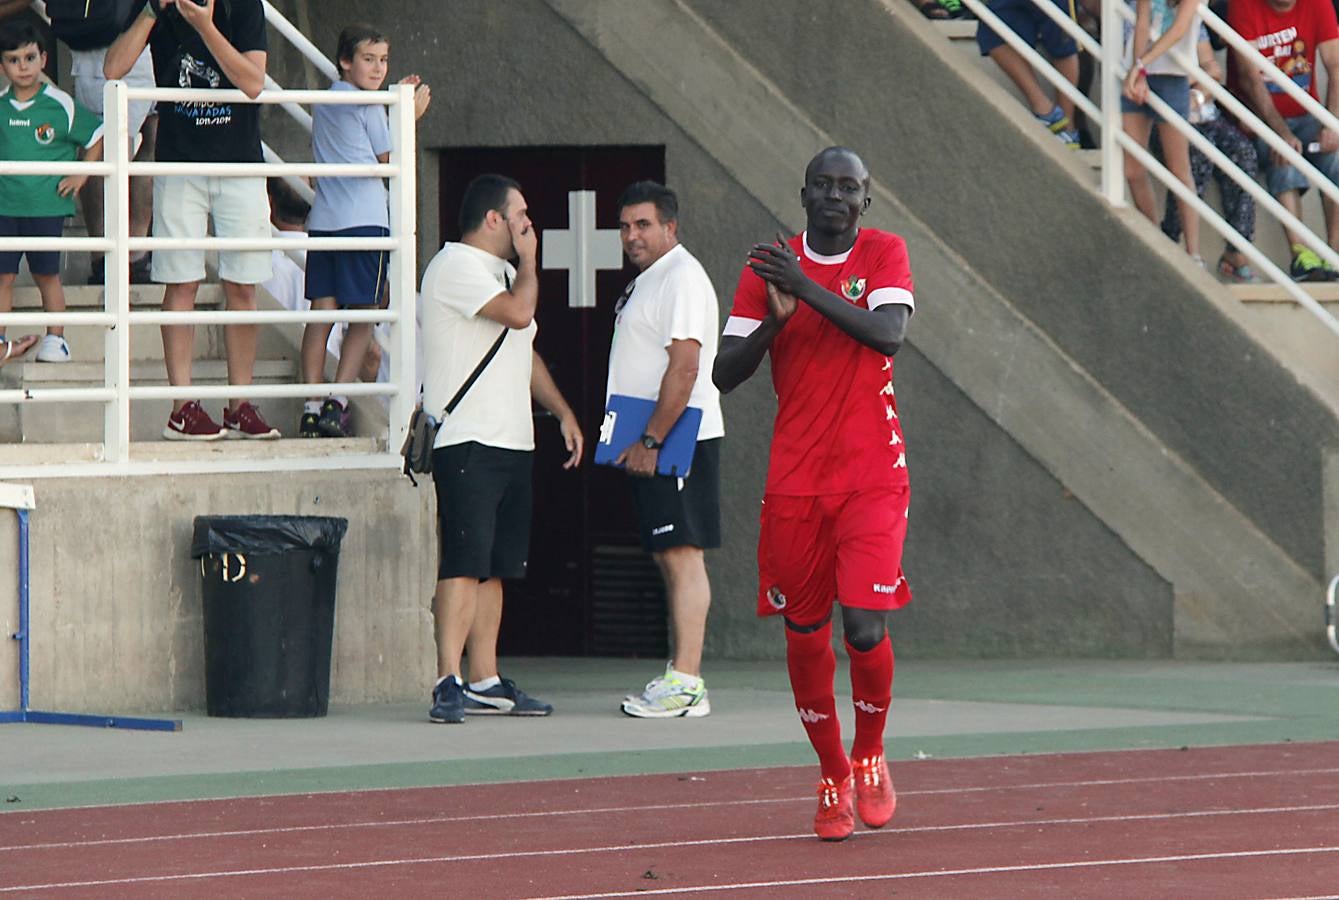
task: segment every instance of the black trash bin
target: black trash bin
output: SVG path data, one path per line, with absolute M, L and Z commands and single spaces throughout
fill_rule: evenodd
M 272 718 L 325 716 L 328 706 L 338 553 L 348 522 L 344 518 L 292 516 L 203 516 L 195 518 L 191 554 L 199 560 L 202 578 L 207 712 L 210 716 Z

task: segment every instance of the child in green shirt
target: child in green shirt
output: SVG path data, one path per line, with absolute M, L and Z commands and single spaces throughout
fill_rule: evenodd
M 0 95 L 0 159 L 67 163 L 76 160 L 82 147 L 84 161 L 101 160 L 103 127 L 100 119 L 41 77 L 47 59 L 38 34 L 30 23 L 18 22 L 0 29 L 0 65 L 11 86 Z M 4 175 L 0 177 L 0 237 L 56 237 L 62 235 L 65 218 L 75 214 L 75 197 L 87 179 L 84 175 Z M 46 312 L 63 312 L 66 307 L 60 276 L 60 251 L 0 251 L 0 312 L 10 312 L 13 301 L 13 288 L 21 258 L 25 255 Z M 62 326 L 50 326 L 38 347 L 37 360 L 47 362 L 65 362 L 71 357 Z

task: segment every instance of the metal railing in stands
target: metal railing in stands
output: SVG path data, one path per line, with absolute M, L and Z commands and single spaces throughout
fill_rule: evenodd
M 113 80 L 105 88 L 105 161 L 98 163 L 0 162 L 0 174 L 82 174 L 106 176 L 105 238 L 2 238 L 0 249 L 108 251 L 103 312 L 11 313 L 0 315 L 3 325 L 93 325 L 105 328 L 104 386 L 77 388 L 29 388 L 0 390 L 0 402 L 25 404 L 99 402 L 105 405 L 102 448 L 97 460 L 52 462 L 36 465 L 7 465 L 0 446 L 0 478 L 399 467 L 398 449 L 416 396 L 415 371 L 416 190 L 413 88 L 406 85 L 382 92 L 264 91 L 254 101 L 240 91 L 134 88 Z M 130 175 L 153 175 L 382 177 L 390 180 L 390 238 L 237 239 L 233 238 L 131 238 L 128 212 Z M 385 311 L 134 311 L 130 310 L 129 251 L 187 249 L 266 250 L 301 249 L 389 249 L 392 305 Z M 134 326 L 335 322 L 391 322 L 390 380 L 386 383 L 228 385 L 136 386 L 130 383 L 130 331 Z M 131 162 L 129 157 L 128 104 L 133 98 L 159 101 L 282 104 L 372 104 L 389 106 L 392 146 L 389 164 Z M 278 457 L 205 456 L 159 460 L 152 450 L 134 458 L 130 440 L 130 401 L 188 396 L 207 400 L 243 395 L 253 398 L 324 396 L 332 391 L 352 396 L 390 395 L 389 425 L 380 450 L 370 453 Z
M 253 102 L 240 92 L 132 89 L 117 81 L 106 87 L 106 157 L 103 162 L 56 164 L 0 161 L 0 174 L 81 174 L 106 176 L 106 238 L 0 239 L 0 249 L 113 251 L 108 258 L 103 312 L 19 313 L 0 314 L 0 322 L 7 326 L 86 325 L 106 328 L 103 387 L 0 390 L 0 403 L 48 403 L 99 402 L 105 404 L 102 448 L 97 461 L 59 460 L 33 465 L 7 463 L 0 445 L 0 478 L 388 467 L 400 466 L 398 451 L 410 412 L 417 399 L 414 302 L 416 291 L 415 145 L 412 88 L 397 86 L 386 92 L 341 95 L 325 91 L 285 91 L 267 74 L 265 91 Z M 227 177 L 278 175 L 311 201 L 312 189 L 300 176 L 373 176 L 391 179 L 391 238 L 272 240 L 131 238 L 128 233 L 128 175 L 207 174 Z M 279 249 L 300 260 L 308 249 L 390 249 L 391 308 L 383 311 L 130 312 L 129 250 L 196 249 Z M 133 386 L 129 381 L 129 328 L 168 324 L 287 324 L 310 322 L 391 322 L 389 383 L 248 385 L 243 389 L 227 386 Z M 264 164 L 137 163 L 129 160 L 125 104 L 132 99 L 251 102 L 278 105 L 310 134 L 312 118 L 300 104 L 325 103 L 381 104 L 390 108 L 393 148 L 388 165 L 352 166 L 286 163 L 266 144 L 262 145 Z M 390 395 L 389 425 L 378 452 L 266 458 L 155 459 L 152 450 L 134 459 L 129 439 L 131 399 L 175 398 L 186 392 L 199 399 L 226 398 L 242 393 L 251 398 L 323 396 L 334 391 L 351 396 Z M 266 0 L 262 0 L 267 23 L 331 81 L 339 78 L 335 65 Z M 45 16 L 45 2 L 34 0 L 33 9 Z M 110 137 L 122 132 L 120 143 Z
M 962 0 L 967 7 L 1028 61 L 1035 71 L 1064 94 L 1101 127 L 1101 194 L 1114 206 L 1126 206 L 1123 150 L 1128 152 L 1171 192 L 1189 204 L 1203 220 L 1251 260 L 1253 265 L 1334 333 L 1339 335 L 1339 320 L 1312 297 L 1308 292 L 1170 172 L 1143 147 L 1123 131 L 1119 100 L 1127 67 L 1123 62 L 1124 21 L 1134 21 L 1133 9 L 1123 0 L 1102 0 L 1101 32 L 1114 37 L 1100 43 L 1048 0 L 1032 2 L 1100 63 L 1100 107 L 1080 92 L 1040 54 L 1003 23 L 982 0 Z M 1219 150 L 1191 124 L 1150 91 L 1148 105 L 1248 193 L 1266 211 L 1295 231 L 1307 246 L 1332 265 L 1339 269 L 1339 254 Z M 1265 123 L 1199 67 L 1198 60 L 1173 51 L 1172 58 L 1221 105 L 1304 174 L 1327 198 L 1339 203 L 1339 188 L 1281 139 Z M 1233 50 L 1246 56 L 1270 81 L 1298 101 L 1325 126 L 1339 132 L 1339 121 L 1311 96 L 1298 87 L 1202 2 L 1199 15 L 1208 29 L 1222 37 Z

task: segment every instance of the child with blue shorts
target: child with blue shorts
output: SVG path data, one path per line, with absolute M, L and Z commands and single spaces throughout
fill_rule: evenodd
M 42 77 L 47 58 L 38 32 L 30 22 L 18 22 L 0 28 L 0 66 L 11 84 L 0 96 L 5 115 L 0 116 L 0 159 L 51 162 L 75 162 L 81 149 L 86 162 L 102 159 L 102 121 Z M 75 197 L 88 178 L 82 175 L 0 175 L 0 237 L 59 237 L 63 234 L 64 220 L 75 213 Z M 29 268 L 46 312 L 63 312 L 66 307 L 60 276 L 60 251 L 0 251 L 0 312 L 10 312 L 13 301 L 13 289 L 22 256 L 27 255 Z M 39 344 L 37 359 L 44 362 L 66 362 L 71 357 L 62 326 L 50 326 Z M 6 343 L 0 326 L 0 360 L 16 356 L 32 345 L 28 339 L 12 348 Z
M 307 255 L 305 294 L 314 310 L 384 307 L 387 301 L 387 251 L 381 250 L 313 251 Z M 312 237 L 384 237 L 389 235 L 388 193 L 382 179 L 375 177 L 320 177 L 307 227 Z M 318 163 L 370 164 L 389 161 L 391 142 L 387 113 L 381 105 L 347 105 L 317 104 L 313 116 L 313 155 Z M 343 77 L 330 88 L 335 91 L 380 90 L 387 76 L 389 41 L 376 28 L 356 23 L 344 29 L 337 42 L 337 61 Z M 349 435 L 348 397 L 332 395 L 325 399 L 311 398 L 305 404 L 298 429 L 302 437 L 343 437 Z M 349 323 L 344 338 L 336 374 L 337 383 L 356 380 L 373 335 L 373 323 Z M 324 383 L 324 366 L 331 323 L 307 323 L 302 342 L 302 371 L 306 383 Z M 412 74 L 399 83 L 415 85 L 415 118 L 421 117 L 430 103 L 430 89 Z

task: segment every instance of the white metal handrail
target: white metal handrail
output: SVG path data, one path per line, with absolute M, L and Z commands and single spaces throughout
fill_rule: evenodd
M 121 81 L 108 83 L 105 96 L 107 160 L 97 163 L 0 163 L 0 174 L 107 174 L 106 238 L 0 239 L 0 250 L 19 244 L 25 249 L 84 249 L 108 253 L 103 312 L 15 313 L 0 315 L 1 324 L 84 324 L 106 328 L 103 387 L 0 390 L 0 403 L 104 402 L 106 409 L 102 453 L 98 462 L 19 467 L 0 465 L 0 476 L 82 475 L 168 471 L 266 471 L 303 466 L 309 468 L 399 466 L 398 447 L 418 390 L 413 384 L 416 253 L 413 87 L 404 85 L 385 92 L 265 91 L 254 100 L 237 91 L 130 88 Z M 382 177 L 391 179 L 391 238 L 201 239 L 131 238 L 128 232 L 128 177 L 133 174 L 204 174 L 224 176 L 297 175 Z M 129 451 L 130 400 L 175 398 L 187 393 L 202 400 L 243 395 L 255 398 L 319 396 L 333 391 L 351 396 L 392 396 L 388 430 L 380 452 L 338 458 L 268 460 L 186 461 L 133 460 Z M 191 248 L 247 250 L 292 249 L 389 249 L 393 303 L 390 309 L 313 311 L 231 310 L 173 311 L 131 311 L 128 254 L 133 249 L 186 249 Z M 390 110 L 393 150 L 388 164 L 344 165 L 305 163 L 131 163 L 128 147 L 128 103 L 131 98 L 196 102 L 256 103 L 289 106 L 296 102 L 387 105 Z M 392 331 L 391 378 L 385 383 L 226 385 L 131 385 L 128 334 L 134 325 L 188 324 L 295 323 L 299 322 L 388 322 Z
M 1090 117 L 1102 122 L 1102 193 L 1113 206 L 1126 206 L 1122 150 L 1130 153 L 1175 196 L 1187 202 L 1198 215 L 1331 331 L 1339 335 L 1339 320 L 1151 155 L 1144 147 L 1124 133 L 1119 108 L 1122 80 L 1127 68 L 1123 61 L 1123 22 L 1133 20 L 1134 13 L 1123 0 L 1102 0 L 1102 34 L 1114 37 L 1100 43 L 1046 0 L 1032 0 L 1039 10 L 1102 62 L 1100 111 L 1049 63 L 978 0 L 962 2 L 1024 58 L 1044 78 L 1071 99 Z M 1148 105 L 1255 199 L 1266 211 L 1298 233 L 1307 246 L 1339 269 L 1339 254 L 1222 153 L 1193 126 L 1150 91 Z M 1198 62 L 1175 50 L 1169 55 L 1199 84 L 1300 171 L 1327 196 L 1339 203 L 1339 188 L 1287 144 L 1257 116 L 1198 67 Z M 1327 126 L 1339 133 L 1339 121 L 1219 18 L 1202 2 L 1199 10 L 1208 27 L 1223 37 Z

